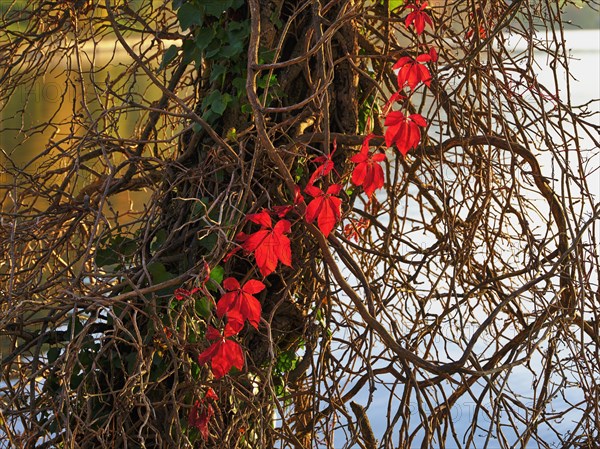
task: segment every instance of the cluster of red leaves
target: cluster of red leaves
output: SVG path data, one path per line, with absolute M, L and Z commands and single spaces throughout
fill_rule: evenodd
M 469 14 L 469 23 L 478 22 L 479 25 L 476 24 L 465 33 L 465 39 L 470 40 L 477 34 L 481 40 L 488 37 L 488 28 L 493 28 L 495 23 L 498 19 L 499 11 L 492 5 L 488 11 L 484 13 L 480 5 L 476 8 L 475 13 L 471 12 Z
M 401 111 L 390 111 L 394 103 L 403 98 L 401 91 L 407 86 L 412 93 L 420 84 L 430 87 L 432 78 L 431 73 L 426 64 L 437 62 L 438 56 L 436 49 L 431 47 L 427 53 L 418 54 L 415 58 L 408 56 L 403 56 L 394 64 L 393 69 L 398 70 L 397 81 L 399 91 L 393 94 L 383 110 L 386 115 L 384 124 L 387 128 L 385 132 L 385 142 L 388 147 L 396 146 L 403 156 L 418 146 L 421 140 L 421 129 L 427 126 L 426 120 L 419 114 L 406 114 Z M 407 16 L 405 22 L 406 27 L 414 26 L 417 34 L 422 34 L 426 25 L 434 26 L 427 12 L 427 3 L 418 1 L 405 6 L 410 12 Z
M 228 260 L 240 249 L 253 255 L 261 275 L 265 277 L 273 273 L 280 263 L 287 266 L 292 266 L 291 244 L 288 235 L 292 225 L 285 217 L 293 211 L 309 223 L 315 222 L 324 236 L 328 237 L 340 221 L 342 200 L 339 195 L 343 188 L 340 182 L 332 183 L 328 176 L 336 170 L 333 158 L 337 146 L 335 140 L 330 154 L 316 157 L 312 161 L 316 166 L 304 190 L 312 199 L 306 203 L 298 185 L 293 192 L 293 204 L 273 207 L 247 216 L 246 220 L 260 226 L 259 230 L 249 234 L 239 232 L 234 239 L 241 245 L 226 256 Z M 241 285 L 237 279 L 230 277 L 223 281 L 224 293 L 216 305 L 216 317 L 227 320 L 222 332 L 209 324 L 205 336 L 212 344 L 197 357 L 200 365 L 210 364 L 212 374 L 218 379 L 226 375 L 234 368 L 241 370 L 245 364 L 242 346 L 234 339 L 243 329 L 246 321 L 257 330 L 263 308 L 255 295 L 266 288 L 264 283 L 253 278 Z M 398 73 L 398 92 L 394 93 L 383 109 L 385 120 L 385 142 L 388 147 L 396 146 L 403 156 L 419 145 L 421 138 L 421 129 L 428 124 L 420 114 L 405 115 L 402 111 L 391 110 L 395 103 L 405 99 L 402 90 L 407 86 L 412 92 L 421 84 L 430 86 L 431 74 L 426 64 L 437 61 L 437 53 L 432 47 L 428 53 L 421 54 L 414 58 L 407 56 L 400 58 L 393 67 Z M 363 141 L 360 151 L 348 160 L 355 164 L 350 181 L 356 186 L 360 186 L 375 209 L 378 202 L 372 195 L 385 184 L 384 173 L 381 163 L 386 159 L 385 154 L 370 150 L 370 140 L 377 136 L 370 134 Z M 218 399 L 210 388 L 203 399 L 195 402 L 188 417 L 189 426 L 197 428 L 204 439 L 209 438 L 208 425 L 214 413 L 213 405 L 207 401 Z M 427 3 L 418 1 L 406 6 L 409 12 L 405 21 L 406 28 L 413 26 L 417 35 L 422 34 L 427 25 L 434 27 L 427 10 Z M 344 236 L 357 241 L 370 224 L 367 218 L 351 221 L 344 229 Z M 175 299 L 181 301 L 189 298 L 199 291 L 205 292 L 204 287 L 188 290 L 180 288 L 175 291 Z
M 212 388 L 209 388 L 202 400 L 197 400 L 194 404 L 188 416 L 188 423 L 190 427 L 195 427 L 200 433 L 203 438 L 207 440 L 209 435 L 208 426 L 210 420 L 214 414 L 214 409 L 212 405 L 209 401 L 217 401 L 218 397 Z
M 319 164 L 314 171 L 309 180 L 308 183 L 309 186 L 314 184 L 319 178 L 325 177 L 334 170 L 334 163 L 332 158 L 337 149 L 337 142 L 338 141 L 334 140 L 333 145 L 333 150 L 327 155 L 319 156 L 313 159 L 313 163 Z

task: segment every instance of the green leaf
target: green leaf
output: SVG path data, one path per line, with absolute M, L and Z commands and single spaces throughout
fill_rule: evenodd
M 195 37 L 195 44 L 197 48 L 201 51 L 203 51 L 210 45 L 213 40 L 215 36 L 215 30 L 211 27 L 202 27 L 197 30 Z
M 155 236 L 154 237 L 151 242 L 150 248 L 152 252 L 156 251 L 163 245 L 166 240 L 167 234 L 166 230 L 163 228 L 156 232 Z
M 97 249 L 95 259 L 96 265 L 102 267 L 119 263 L 124 259 L 127 259 L 134 255 L 137 248 L 137 241 L 131 238 L 120 236 L 118 236 L 108 242 L 106 247 Z
M 202 5 L 205 9 L 207 15 L 211 15 L 216 17 L 220 17 L 228 8 L 232 6 L 233 2 L 232 0 L 203 0 Z
M 124 356 L 125 361 L 126 365 L 125 369 L 128 375 L 132 375 L 134 372 L 137 366 L 137 354 L 135 351 Z
M 153 382 L 157 381 L 164 374 L 166 366 L 165 360 L 157 353 L 155 352 L 153 356 L 152 363 L 150 369 L 150 380 Z
M 238 55 L 242 53 L 243 49 L 243 43 L 241 42 L 236 42 L 229 45 L 221 48 L 218 54 L 219 56 L 224 58 L 231 59 Z
M 215 246 L 217 242 L 217 237 L 216 233 L 211 233 L 199 240 L 199 245 L 209 251 L 213 249 Z
M 218 96 L 215 100 L 211 105 L 211 110 L 217 114 L 222 115 L 226 109 L 228 104 L 230 103 L 232 99 L 230 95 L 226 93 L 225 94 Z
M 117 253 L 111 248 L 101 248 L 96 251 L 95 262 L 98 267 L 103 267 L 119 263 L 119 258 Z
M 401 6 L 405 5 L 404 4 L 404 0 L 389 0 L 389 10 L 392 11 L 393 11 Z
M 206 110 L 202 116 L 203 119 L 207 122 L 212 125 L 213 124 L 220 118 L 220 116 L 210 109 Z
M 174 276 L 166 270 L 165 266 L 162 263 L 154 262 L 148 265 L 148 270 L 152 278 L 153 284 L 158 284 L 166 281 L 173 278 Z
M 246 89 L 246 77 L 237 77 L 232 80 L 232 85 L 237 89 L 238 93 L 238 95 L 241 94 L 245 93 Z
M 189 64 L 190 62 L 198 60 L 201 56 L 201 51 L 197 47 L 194 41 L 187 39 L 183 41 L 182 48 L 183 55 L 182 62 L 184 64 Z
M 53 348 L 48 349 L 47 353 L 48 363 L 51 364 L 55 362 L 57 360 L 61 353 L 61 348 L 55 347 L 51 347 Z
M 202 297 L 197 299 L 195 303 L 195 309 L 197 313 L 205 319 L 209 319 L 212 314 L 213 301 L 206 297 Z
M 220 285 L 223 282 L 225 271 L 223 267 L 219 265 L 216 265 L 211 271 L 210 275 L 210 279 L 211 279 Z
M 267 83 L 271 87 L 277 84 L 277 79 L 276 75 L 265 75 L 265 76 L 258 78 L 256 83 L 258 88 L 259 87 L 263 89 L 267 87 Z
M 77 389 L 81 383 L 83 379 L 83 373 L 73 372 L 70 378 L 70 388 L 73 389 Z
M 205 55 L 207 59 L 211 59 L 218 55 L 222 49 L 223 39 L 218 39 L 218 38 L 212 40 L 205 50 Z
M 178 46 L 173 44 L 166 50 L 163 56 L 163 59 L 160 65 L 158 71 L 162 70 L 168 66 L 173 60 L 177 56 L 179 48 Z
M 200 379 L 201 371 L 202 373 L 200 366 L 196 363 L 192 362 L 191 367 L 191 372 L 192 376 L 194 379 L 198 380 Z
M 209 80 L 211 83 L 215 81 L 221 77 L 227 72 L 227 68 L 223 65 L 219 64 L 215 64 L 212 68 L 211 74 L 210 75 Z
M 181 27 L 183 31 L 187 30 L 190 26 L 194 25 L 198 25 L 202 24 L 203 20 L 203 15 L 201 10 L 195 5 L 191 3 L 184 3 L 179 9 L 177 13 L 178 18 Z
M 221 96 L 221 92 L 217 90 L 213 90 L 204 98 L 201 104 L 201 106 L 204 110 L 208 110 L 214 101 L 215 101 Z

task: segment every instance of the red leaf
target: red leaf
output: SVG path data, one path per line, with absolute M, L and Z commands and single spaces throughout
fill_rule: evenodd
M 295 209 L 297 205 L 304 202 L 304 198 L 301 193 L 300 187 L 296 185 L 294 187 L 293 201 L 293 205 L 275 206 L 274 205 L 273 210 L 279 218 L 283 218 L 290 212 Z
M 438 58 L 438 54 L 435 48 L 436 47 L 431 47 L 429 51 L 429 54 L 432 62 L 437 62 Z
M 421 137 L 420 127 L 426 126 L 426 122 L 424 118 L 418 114 L 413 114 L 407 117 L 400 111 L 393 111 L 388 114 L 385 121 L 385 126 L 388 126 L 385 135 L 386 146 L 390 147 L 395 144 L 399 151 L 405 156 L 408 152 L 419 144 Z
M 191 290 L 187 290 L 182 288 L 179 288 L 174 291 L 174 296 L 176 300 L 181 301 L 188 299 L 190 297 L 202 289 L 196 287 Z
M 243 242 L 242 247 L 248 252 L 254 252 L 256 261 L 262 275 L 267 276 L 275 270 L 278 262 L 291 267 L 291 250 L 289 238 L 285 234 L 289 232 L 291 228 L 290 222 L 284 219 L 280 220 L 272 227 L 271 217 L 264 211 L 259 214 L 253 214 L 247 218 L 255 223 L 263 225 L 260 230 L 250 235 L 243 234 L 243 240 L 241 239 L 239 233 L 236 239 Z
M 265 227 L 270 227 L 272 223 L 271 222 L 271 218 L 267 210 L 263 210 L 259 213 L 253 214 L 247 214 L 246 219 L 254 223 L 261 225 Z
M 261 314 L 261 303 L 252 295 L 261 292 L 265 287 L 263 283 L 257 280 L 249 280 L 242 288 L 236 279 L 229 277 L 222 284 L 229 292 L 222 296 L 217 305 L 216 313 L 219 318 L 227 316 L 228 320 L 228 324 L 231 324 L 235 330 L 240 329 L 247 319 L 253 327 L 258 328 Z
M 382 109 L 382 115 L 387 115 L 393 106 L 395 102 L 406 99 L 406 97 L 399 91 L 391 95 L 391 96 Z
M 421 82 L 430 87 L 431 75 L 428 69 L 423 63 L 432 61 L 432 55 L 429 53 L 419 55 L 416 59 L 409 57 L 403 57 L 399 59 L 393 67 L 394 70 L 398 69 L 397 81 L 399 89 L 402 89 L 408 85 L 412 92 Z
M 334 168 L 334 163 L 332 159 L 334 154 L 337 149 L 337 142 L 338 141 L 334 140 L 333 145 L 333 150 L 327 155 L 317 157 L 313 159 L 313 162 L 321 164 L 315 170 L 309 179 L 308 184 L 312 185 L 318 178 L 327 176 Z
M 384 176 L 382 166 L 378 163 L 385 159 L 385 154 L 369 154 L 369 141 L 375 135 L 369 134 L 363 142 L 360 153 L 351 157 L 349 161 L 356 163 L 351 179 L 354 184 L 358 186 L 362 185 L 364 191 L 370 198 L 375 190 L 384 186 Z
M 216 329 L 209 326 L 206 336 L 211 340 L 218 340 L 198 356 L 198 361 L 200 365 L 204 365 L 210 361 L 211 365 L 211 370 L 216 379 L 221 378 L 230 371 L 232 367 L 236 367 L 239 371 L 243 368 L 244 362 L 243 352 L 241 347 L 237 342 L 224 338 L 231 335 L 226 331 L 222 337 Z
M 433 28 L 433 24 L 428 14 L 425 10 L 427 6 L 427 2 L 425 2 L 419 6 L 418 2 L 414 4 L 410 4 L 405 7 L 409 8 L 412 12 L 407 15 L 405 22 L 406 27 L 408 28 L 413 25 L 417 34 L 418 35 L 422 34 L 424 30 L 426 24 L 428 24 Z
M 209 387 L 204 397 L 205 400 L 213 400 L 217 401 L 218 399 L 218 397 L 213 389 Z
M 237 290 L 241 288 L 239 282 L 233 277 L 229 277 L 224 280 L 222 286 L 223 284 L 223 287 L 226 291 L 230 291 Z
M 211 419 L 214 414 L 214 410 L 211 404 L 205 405 L 203 401 L 196 401 L 194 405 L 190 411 L 188 418 L 188 422 L 191 427 L 197 428 L 201 435 L 204 440 L 207 440 L 209 436 L 208 425 Z
M 341 199 L 335 196 L 341 189 L 341 185 L 335 184 L 327 188 L 327 193 L 312 185 L 307 186 L 304 191 L 315 198 L 307 205 L 305 218 L 307 222 L 310 223 L 317 219 L 318 227 L 326 238 L 333 229 L 341 217 Z
M 221 333 L 215 328 L 209 325 L 205 337 L 209 340 L 217 340 L 221 338 Z
M 357 243 L 361 233 L 369 227 L 370 223 L 369 219 L 363 217 L 359 220 L 350 219 L 350 223 L 344 227 L 344 234 L 346 238 L 355 240 Z
M 290 205 L 285 205 L 281 206 L 273 206 L 273 210 L 278 217 L 280 218 L 284 218 L 289 212 L 293 210 L 294 206 Z
M 304 203 L 304 198 L 302 194 L 301 193 L 301 188 L 297 185 L 295 185 L 294 188 L 294 205 L 297 205 L 301 203 Z

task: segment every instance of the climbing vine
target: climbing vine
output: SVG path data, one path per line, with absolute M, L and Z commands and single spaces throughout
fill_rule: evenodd
M 597 447 L 599 426 L 594 398 L 598 387 L 597 224 L 600 212 L 592 178 L 598 143 L 592 102 L 576 103 L 560 79 L 560 67 L 569 70 L 561 12 L 568 2 L 481 0 L 430 2 L 421 1 L 221 0 L 46 2 L 31 0 L 4 7 L 0 52 L 6 60 L 0 72 L 1 123 L 26 137 L 2 156 L 2 185 L 0 296 L 3 379 L 0 388 L 0 448 L 61 447 L 335 448 L 484 447 L 494 440 L 501 447 Z M 30 124 L 26 118 L 37 80 L 54 78 L 66 86 L 43 124 Z M 22 166 L 16 156 L 35 136 L 44 136 L 43 149 Z M 549 59 L 554 81 L 541 82 L 539 55 Z M 559 427 L 566 416 L 576 424 L 567 429 Z M 19 96 L 26 100 L 16 110 L 11 104 Z

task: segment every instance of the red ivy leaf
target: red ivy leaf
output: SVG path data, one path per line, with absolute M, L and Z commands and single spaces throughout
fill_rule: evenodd
M 426 24 L 430 25 L 433 29 L 433 24 L 431 18 L 425 10 L 427 6 L 427 2 L 422 3 L 420 6 L 418 1 L 417 3 L 407 5 L 406 8 L 409 8 L 411 11 L 407 16 L 405 20 L 405 25 L 408 29 L 412 25 L 414 26 L 416 34 L 419 35 L 423 33 Z
M 198 356 L 198 361 L 200 365 L 204 365 L 210 361 L 211 365 L 211 370 L 216 379 L 221 378 L 230 371 L 232 367 L 236 367 L 239 371 L 243 368 L 244 362 L 242 347 L 236 342 L 225 338 L 234 334 L 227 327 L 223 336 L 214 328 L 210 325 L 205 336 L 210 340 L 217 340 L 212 345 Z
M 174 296 L 176 300 L 181 301 L 185 300 L 189 298 L 196 293 L 202 289 L 196 287 L 191 290 L 187 290 L 183 288 L 177 288 L 174 292 Z
M 288 215 L 287 214 L 293 210 L 294 206 L 292 205 L 283 205 L 281 206 L 273 206 L 273 211 L 279 218 L 283 218 Z
M 399 89 L 403 89 L 407 85 L 413 91 L 421 82 L 430 87 L 431 77 L 429 69 L 423 64 L 429 62 L 435 62 L 437 59 L 437 53 L 434 48 L 428 53 L 420 54 L 415 60 L 411 57 L 407 56 L 400 58 L 393 67 L 394 70 L 398 70 L 397 80 Z
M 242 329 L 245 321 L 248 320 L 253 327 L 258 328 L 261 314 L 261 304 L 253 295 L 261 291 L 266 287 L 263 283 L 257 280 L 249 280 L 242 288 L 236 278 L 231 277 L 223 280 L 223 286 L 229 292 L 222 296 L 217 305 L 216 311 L 219 319 L 226 315 L 228 319 L 228 325 L 238 332 Z
M 335 196 L 341 189 L 341 185 L 337 184 L 333 184 L 328 188 L 326 193 L 320 189 L 313 185 L 308 185 L 304 191 L 315 198 L 307 205 L 305 220 L 310 223 L 317 219 L 318 227 L 326 238 L 333 229 L 341 216 L 341 199 Z
M 385 160 L 385 154 L 369 154 L 369 141 L 375 135 L 369 134 L 363 142 L 360 153 L 351 157 L 350 161 L 357 164 L 353 171 L 351 180 L 356 186 L 363 186 L 364 191 L 369 198 L 376 190 L 384 186 L 384 175 L 383 170 L 379 162 Z
M 273 226 L 270 216 L 267 211 L 262 211 L 261 213 L 248 215 L 249 220 L 262 226 L 260 230 L 250 235 L 243 234 L 243 240 L 240 232 L 237 237 L 237 241 L 243 241 L 242 246 L 247 252 L 254 252 L 256 262 L 262 275 L 266 277 L 276 269 L 278 261 L 287 266 L 291 266 L 291 248 L 289 238 L 285 235 L 290 231 L 291 227 L 290 222 L 284 219 L 280 220 Z
M 279 218 L 284 218 L 288 213 L 296 208 L 299 204 L 304 203 L 304 198 L 301 193 L 300 187 L 296 185 L 295 187 L 294 185 L 293 205 L 275 206 L 273 208 L 273 212 L 275 212 Z
M 337 142 L 338 141 L 334 140 L 333 145 L 333 150 L 327 155 L 314 158 L 313 162 L 321 164 L 316 168 L 314 172 L 309 179 L 308 184 L 311 185 L 319 178 L 327 176 L 334 168 L 334 163 L 332 159 L 334 154 L 337 149 Z
M 399 91 L 391 95 L 389 99 L 383 107 L 381 111 L 382 115 L 387 115 L 392 108 L 394 104 L 395 103 L 405 99 L 406 97 Z
M 190 411 L 188 418 L 188 422 L 191 427 L 197 428 L 201 435 L 204 440 L 207 440 L 209 436 L 208 425 L 211 419 L 214 414 L 214 410 L 211 404 L 205 405 L 203 401 L 196 401 L 194 405 Z
M 218 399 L 218 397 L 215 392 L 210 386 L 204 396 L 205 401 L 206 400 L 212 400 L 217 401 Z
M 263 226 L 264 227 L 270 227 L 271 225 L 271 218 L 267 210 L 263 210 L 259 213 L 252 214 L 248 214 L 246 218 L 247 220 L 252 222 Z
M 400 111 L 393 111 L 388 114 L 384 125 L 388 127 L 385 133 L 386 146 L 391 147 L 394 143 L 399 151 L 405 156 L 408 152 L 419 144 L 421 137 L 421 133 L 419 127 L 425 127 L 427 124 L 424 118 L 418 114 L 412 114 L 407 117 Z
M 359 220 L 350 219 L 350 223 L 344 227 L 344 234 L 346 238 L 354 240 L 358 242 L 361 233 L 365 230 L 370 226 L 370 220 L 364 217 Z

